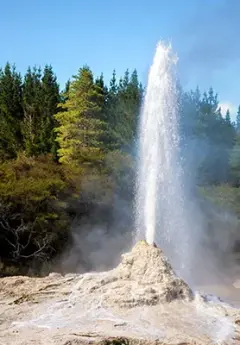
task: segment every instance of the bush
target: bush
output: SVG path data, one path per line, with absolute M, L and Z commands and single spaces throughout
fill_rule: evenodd
M 66 211 L 66 203 L 62 201 L 68 196 L 72 196 L 76 191 L 74 177 L 66 168 L 59 165 L 53 161 L 51 156 L 46 156 L 35 158 L 27 158 L 23 155 L 13 161 L 9 161 L 0 165 L 0 260 L 7 265 L 23 265 L 22 270 L 31 265 L 38 267 L 38 265 L 50 260 L 62 251 L 65 246 L 68 242 L 70 234 L 70 219 Z

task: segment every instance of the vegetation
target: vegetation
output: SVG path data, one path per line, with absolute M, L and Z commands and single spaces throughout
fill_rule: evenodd
M 96 78 L 88 66 L 83 66 L 73 78 L 67 83 L 64 91 L 60 92 L 56 77 L 51 66 L 46 65 L 42 71 L 39 67 L 29 68 L 23 78 L 16 70 L 15 66 L 7 64 L 0 72 L 0 274 L 24 273 L 33 268 L 38 272 L 41 265 L 52 260 L 62 253 L 71 239 L 70 230 L 73 218 L 86 216 L 95 208 L 105 205 L 110 211 L 116 195 L 131 206 L 133 201 L 134 183 L 134 150 L 136 139 L 138 121 L 144 90 L 138 78 L 136 69 L 131 73 L 127 70 L 122 78 L 118 79 L 114 71 L 108 87 L 105 83 L 103 75 Z M 219 202 L 223 199 L 221 195 L 228 195 L 228 206 L 240 215 L 240 203 L 238 190 L 240 178 L 240 107 L 236 119 L 236 123 L 232 123 L 230 112 L 222 115 L 217 96 L 211 87 L 208 92 L 201 95 L 199 90 L 181 93 L 180 122 L 182 137 L 181 150 L 189 165 L 189 171 L 193 172 L 192 167 L 196 167 L 196 184 L 200 186 L 203 194 L 216 197 Z M 13 268 L 10 273 L 9 267 Z

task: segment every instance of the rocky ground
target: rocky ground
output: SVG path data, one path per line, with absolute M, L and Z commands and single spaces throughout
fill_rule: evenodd
M 130 253 L 124 255 L 122 261 L 118 267 L 108 272 L 79 275 L 67 275 L 51 274 L 45 278 L 13 277 L 0 279 L 0 345 L 28 345 L 32 344 L 39 345 L 102 344 L 108 345 L 133 344 L 192 345 L 214 344 L 223 345 L 240 345 L 240 309 L 234 308 L 219 301 L 193 293 L 186 283 L 175 275 L 170 265 L 160 249 L 148 245 L 144 242 L 139 242 Z

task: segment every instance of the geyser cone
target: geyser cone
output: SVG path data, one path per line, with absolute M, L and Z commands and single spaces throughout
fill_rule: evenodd
M 139 167 L 137 183 L 136 204 L 136 224 L 138 239 L 145 238 L 148 244 L 155 244 L 164 249 L 176 268 L 185 267 L 188 260 L 186 256 L 188 251 L 188 239 L 187 218 L 184 211 L 184 204 L 182 180 L 182 171 L 180 163 L 179 146 L 178 121 L 178 97 L 175 68 L 177 60 L 176 56 L 173 54 L 171 46 L 159 43 L 157 47 L 153 62 L 149 72 L 148 82 L 146 92 L 143 109 L 141 116 L 139 132 Z

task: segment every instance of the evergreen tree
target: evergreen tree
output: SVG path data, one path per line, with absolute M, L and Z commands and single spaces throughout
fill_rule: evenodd
M 217 110 L 217 114 L 216 112 L 217 118 L 218 120 L 222 119 L 222 110 L 220 106 Z
M 56 129 L 59 146 L 58 154 L 60 162 L 76 165 L 83 163 L 88 164 L 98 163 L 102 161 L 103 157 L 103 145 L 101 141 L 101 136 L 103 132 L 104 123 L 99 118 L 102 110 L 99 104 L 102 104 L 102 95 L 93 79 L 93 75 L 90 69 L 85 66 L 79 70 L 79 73 L 74 78 L 70 85 L 69 94 L 69 99 L 62 105 L 63 111 L 58 113 L 55 117 L 59 125 Z
M 109 89 L 106 94 L 105 105 L 104 113 L 105 115 L 106 129 L 104 133 L 104 141 L 106 148 L 111 150 L 116 148 L 116 142 L 114 129 L 115 129 L 117 121 L 118 105 L 118 87 L 116 77 L 116 72 L 114 69 L 110 83 Z
M 22 129 L 23 134 L 24 138 L 25 147 L 25 151 L 28 156 L 37 155 L 42 151 L 41 134 L 42 121 L 41 119 L 43 107 L 42 93 L 41 80 L 41 70 L 34 67 L 33 71 L 29 67 L 24 79 L 23 92 L 24 118 Z
M 234 146 L 231 152 L 230 156 L 230 160 L 231 176 L 233 184 L 239 187 L 240 185 L 240 136 L 238 135 Z
M 142 85 L 139 83 L 138 78 L 137 72 L 138 71 L 134 70 L 129 79 L 129 71 L 127 70 L 125 74 L 123 79 L 120 79 L 119 84 L 117 97 L 116 112 L 116 119 L 115 123 L 114 132 L 117 148 L 124 148 L 128 151 L 133 144 L 136 138 L 138 118 L 139 118 L 140 109 L 143 93 Z
M 224 182 L 229 178 L 229 154 L 234 144 L 235 136 L 235 132 L 233 124 L 231 123 L 230 114 L 228 114 L 227 119 L 224 119 L 221 114 L 221 110 L 218 105 L 218 98 L 216 93 L 215 95 L 212 88 L 210 88 L 207 94 L 206 91 L 201 98 L 199 89 L 182 95 L 181 110 L 181 131 L 184 138 L 185 149 L 188 156 L 194 156 L 192 164 L 199 167 L 198 174 L 198 183 L 210 184 Z M 195 152 L 191 155 L 191 148 L 189 145 L 189 140 L 191 140 L 191 145 L 195 145 Z
M 231 125 L 231 120 L 229 108 L 226 113 L 225 119 L 227 124 L 230 125 Z
M 120 84 L 122 87 L 123 91 L 127 92 L 125 91 L 128 89 L 129 81 L 129 72 L 128 68 L 125 72 L 124 77 L 121 84 Z M 121 92 L 121 87 L 120 90 Z
M 59 88 L 56 77 L 54 74 L 51 66 L 46 65 L 44 69 L 41 84 L 41 91 L 42 95 L 41 98 L 42 104 L 40 128 L 39 147 L 39 151 L 42 153 L 46 153 L 50 152 L 56 155 L 57 148 L 56 145 L 56 134 L 54 130 L 55 122 L 54 116 L 57 112 L 58 106 L 60 99 Z
M 16 72 L 15 66 L 11 67 L 9 63 L 7 63 L 3 71 L 0 71 L 0 157 L 15 157 L 20 149 L 22 144 L 21 126 L 21 122 L 23 118 L 22 95 L 22 83 L 20 74 Z
M 116 72 L 114 69 L 112 76 L 112 77 L 110 81 L 110 88 L 109 93 L 112 95 L 116 95 L 118 90 L 116 78 Z
M 204 183 L 210 184 L 226 182 L 229 177 L 229 154 L 234 144 L 235 136 L 235 131 L 233 126 L 231 123 L 230 114 L 228 111 L 224 120 L 219 113 L 218 98 L 217 94 L 214 94 L 213 89 L 210 87 L 208 94 L 205 93 L 201 102 L 200 113 L 200 120 L 201 132 L 206 153 L 204 161 L 201 165 L 200 174 L 200 180 Z
M 130 121 L 131 135 L 133 140 L 136 140 L 137 134 L 137 130 L 140 117 L 140 110 L 142 102 L 143 94 L 143 88 L 141 83 L 139 82 L 138 77 L 137 70 L 135 69 L 131 75 L 130 81 L 128 87 L 128 94 L 130 106 L 129 107 L 130 117 Z
M 123 78 L 120 78 L 118 86 L 116 80 L 116 74 L 114 70 L 110 85 L 107 100 L 107 122 L 108 128 L 109 148 L 114 149 L 118 149 L 120 148 L 129 151 L 136 137 L 137 127 L 143 93 L 142 85 L 139 82 L 137 72 L 135 69 L 129 78 L 129 70 L 126 70 Z
M 240 133 L 240 107 L 239 105 L 236 119 L 236 122 L 237 132 Z
M 106 110 L 108 94 L 108 89 L 104 82 L 104 78 L 102 73 L 100 77 L 96 79 L 95 83 L 97 92 L 103 97 L 99 97 L 99 107 L 101 108 L 101 112 L 100 117 L 103 121 L 107 121 L 106 114 Z
M 180 125 L 181 135 L 183 138 L 185 142 L 187 138 L 189 138 L 195 136 L 198 131 L 200 131 L 199 125 L 200 119 L 199 113 L 200 114 L 201 95 L 198 86 L 195 91 L 185 92 L 186 93 L 181 93 L 180 104 Z
M 65 86 L 64 90 L 61 91 L 60 96 L 60 103 L 65 103 L 69 98 L 70 82 L 70 80 L 68 80 L 65 85 Z M 61 106 L 59 103 L 59 107 Z

